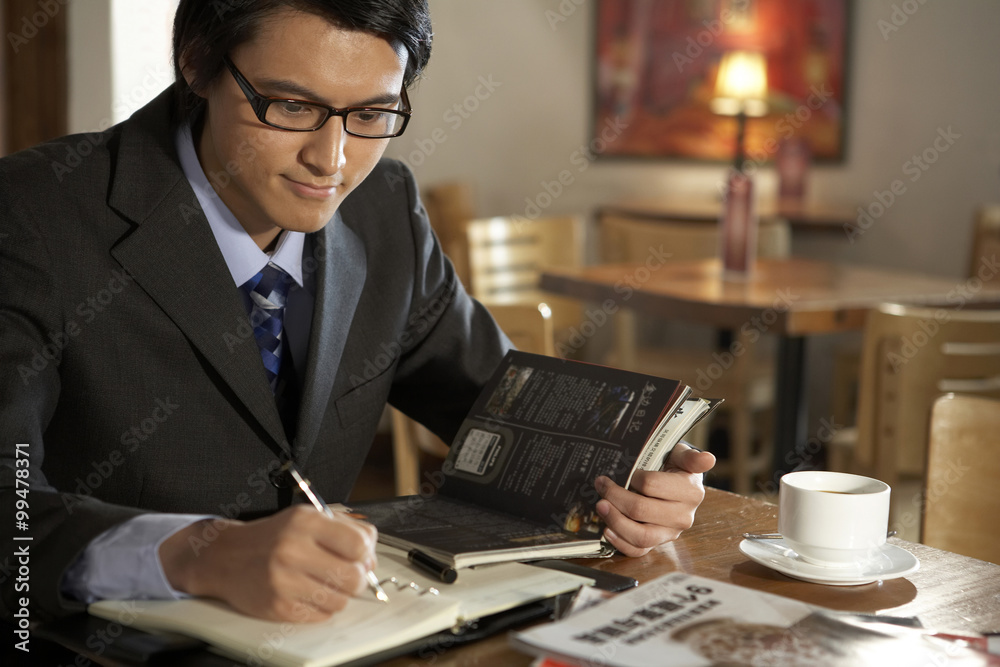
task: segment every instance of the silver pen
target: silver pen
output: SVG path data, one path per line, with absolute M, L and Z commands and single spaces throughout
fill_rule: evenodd
M 290 474 L 300 489 L 306 496 L 316 509 L 331 518 L 336 518 L 335 513 L 319 496 L 311 487 L 311 483 L 299 471 L 290 459 L 279 470 Z M 369 568 L 365 574 L 369 587 L 373 592 L 378 600 L 384 603 L 388 602 L 389 598 L 381 586 L 376 575 Z

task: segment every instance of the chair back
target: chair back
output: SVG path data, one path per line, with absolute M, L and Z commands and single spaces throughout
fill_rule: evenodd
M 527 303 L 493 302 L 484 299 L 483 303 L 491 313 L 501 329 L 508 337 L 516 348 L 521 351 L 550 356 L 555 356 L 555 342 L 551 308 L 545 302 Z
M 858 403 L 858 431 L 855 459 L 879 478 L 892 486 L 898 475 L 923 476 L 926 464 L 926 444 L 931 407 L 937 398 L 950 392 L 1000 398 L 1000 310 L 963 310 L 884 304 L 869 313 L 863 340 Z
M 469 283 L 469 260 L 465 229 L 467 223 L 475 217 L 474 193 L 471 185 L 464 182 L 444 182 L 427 187 L 423 190 L 422 199 L 431 224 L 446 255 L 451 259 L 460 280 L 468 289 Z
M 470 291 L 475 298 L 493 303 L 525 303 L 534 305 L 544 301 L 551 309 L 554 334 L 560 356 L 567 356 L 579 348 L 579 344 L 574 344 L 573 332 L 583 321 L 583 305 L 575 299 L 544 293 L 539 288 L 541 272 L 547 267 L 575 267 L 584 265 L 584 220 L 577 216 L 531 219 L 516 217 L 498 217 L 474 220 L 468 223 L 467 234 L 469 257 Z
M 931 414 L 925 490 L 925 508 L 922 527 L 922 542 L 930 546 L 1000 564 L 1000 540 L 995 523 L 1000 509 L 1000 400 L 963 395 L 947 394 L 934 401 Z
M 972 249 L 969 266 L 969 277 L 976 277 L 981 267 L 988 263 L 995 264 L 1000 253 L 1000 204 L 993 204 L 980 207 L 976 215 L 973 238 Z
M 537 292 L 542 270 L 547 267 L 572 267 L 583 265 L 584 245 L 583 219 L 575 216 L 534 219 L 511 217 L 498 217 L 474 220 L 468 223 L 467 230 L 470 264 L 471 292 L 476 298 L 496 300 L 515 299 Z

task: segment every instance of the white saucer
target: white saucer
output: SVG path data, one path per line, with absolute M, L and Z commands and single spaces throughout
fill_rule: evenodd
M 901 577 L 919 570 L 919 561 L 915 556 L 903 548 L 888 543 L 879 548 L 879 554 L 861 563 L 839 567 L 824 567 L 804 561 L 801 556 L 788 546 L 783 539 L 744 539 L 739 546 L 741 552 L 756 562 L 791 577 L 813 583 L 843 586 L 861 585 L 876 581 Z

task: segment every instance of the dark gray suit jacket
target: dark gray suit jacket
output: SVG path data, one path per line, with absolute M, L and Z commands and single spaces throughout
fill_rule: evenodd
M 66 137 L 0 160 L 0 523 L 2 599 L 8 619 L 20 597 L 30 597 L 35 620 L 81 608 L 59 595 L 61 574 L 90 541 L 105 530 L 142 512 L 196 512 L 246 518 L 272 513 L 288 503 L 291 494 L 270 484 L 269 473 L 290 453 L 328 501 L 345 500 L 361 468 L 387 400 L 449 440 L 509 344 L 484 308 L 466 295 L 430 229 L 411 174 L 401 164 L 384 159 L 323 230 L 308 236 L 304 270 L 315 275 L 316 301 L 296 434 L 284 433 L 242 302 L 201 208 L 178 163 L 171 120 L 172 97 L 168 90 L 125 122 L 102 133 Z M 10 532 L 31 536 L 29 590 L 17 585 L 18 562 Z M 27 532 L 16 530 L 17 475 L 28 475 Z

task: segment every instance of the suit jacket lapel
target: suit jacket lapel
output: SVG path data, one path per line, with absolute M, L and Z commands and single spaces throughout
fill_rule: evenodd
M 277 408 L 260 362 L 258 349 L 244 308 L 207 221 L 177 161 L 169 115 L 170 96 L 168 91 L 135 115 L 123 128 L 108 204 L 138 226 L 110 250 L 112 254 L 174 322 L 273 440 L 267 444 L 278 454 L 289 449 Z
M 315 445 L 321 424 L 329 405 L 330 395 L 338 371 L 355 310 L 363 288 L 367 269 L 366 256 L 361 239 L 343 221 L 340 212 L 322 230 L 310 236 L 309 256 L 317 260 L 317 290 L 311 328 L 308 356 L 308 364 L 300 409 L 294 453 L 295 460 L 303 464 Z

